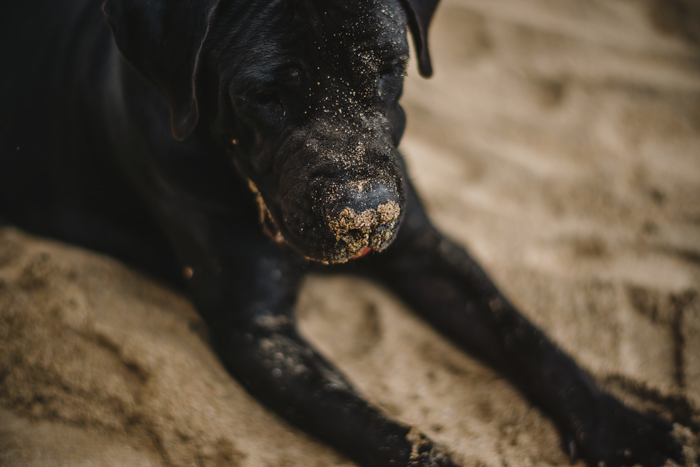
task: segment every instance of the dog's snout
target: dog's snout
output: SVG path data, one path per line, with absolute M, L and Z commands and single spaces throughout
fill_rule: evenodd
M 344 250 L 341 254 L 346 259 L 363 254 L 368 248 L 379 251 L 387 247 L 395 231 L 400 214 L 400 205 L 398 192 L 383 184 L 378 184 L 367 188 L 368 184 L 359 182 L 348 186 L 341 195 L 336 197 L 337 202 L 331 204 L 326 207 L 326 218 L 328 227 Z

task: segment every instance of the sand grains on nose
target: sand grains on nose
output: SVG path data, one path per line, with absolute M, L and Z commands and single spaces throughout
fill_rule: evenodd
M 368 209 L 358 213 L 349 207 L 344 208 L 337 217 L 327 216 L 328 225 L 338 241 L 346 244 L 348 253 L 352 256 L 357 256 L 369 246 L 376 250 L 382 249 L 391 237 L 395 223 L 400 213 L 400 208 L 396 202 L 389 201 L 373 209 Z M 378 230 L 379 226 L 386 226 L 386 229 Z

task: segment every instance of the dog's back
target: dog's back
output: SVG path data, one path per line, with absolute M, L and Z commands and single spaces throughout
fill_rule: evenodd
M 56 98 L 51 91 L 52 67 L 58 47 L 56 29 L 59 11 L 58 4 L 43 2 L 6 2 L 0 13 L 0 58 L 4 71 L 0 76 L 0 219 L 40 227 L 47 217 L 42 205 L 50 198 L 51 190 L 49 140 L 51 102 Z
M 114 161 L 105 131 L 105 118 L 111 111 L 105 108 L 105 93 L 117 92 L 113 65 L 119 57 L 103 14 L 101 0 L 40 0 L 31 2 L 14 2 L 4 5 L 0 14 L 0 61 L 6 71 L 0 75 L 0 222 L 16 225 L 26 230 L 81 245 L 119 257 L 144 269 L 166 276 L 173 270 L 169 253 L 158 228 Z

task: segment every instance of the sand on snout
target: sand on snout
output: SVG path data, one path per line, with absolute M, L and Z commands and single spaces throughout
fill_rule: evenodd
M 691 1 L 611 0 L 572 1 L 564 0 L 445 0 L 439 8 L 430 34 L 435 77 L 423 81 L 411 62 L 403 103 L 409 122 L 402 146 L 412 178 L 437 226 L 470 250 L 514 303 L 589 371 L 600 384 L 632 406 L 681 421 L 676 431 L 690 456 L 700 454 L 697 432 L 700 427 L 700 67 L 700 54 Z M 353 466 L 352 462 L 288 424 L 252 399 L 224 370 L 206 342 L 206 331 L 188 300 L 112 259 L 4 227 L 0 231 L 0 465 L 4 467 L 63 466 Z M 382 287 L 354 277 L 313 277 L 306 279 L 297 308 L 302 333 L 375 403 L 393 416 L 422 430 L 467 466 L 570 466 L 553 425 L 503 378 L 441 337 Z

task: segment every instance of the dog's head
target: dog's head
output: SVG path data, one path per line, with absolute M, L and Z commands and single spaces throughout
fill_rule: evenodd
M 342 262 L 371 250 L 381 251 L 391 243 L 402 218 L 405 199 L 398 148 L 406 120 L 399 103 L 408 56 L 407 25 L 413 34 L 422 75 L 432 74 L 427 46 L 427 28 L 438 0 L 211 0 L 172 2 L 165 0 L 108 0 L 104 8 L 121 54 L 158 89 L 170 110 L 173 136 L 181 140 L 196 132 L 216 139 L 257 196 L 265 228 L 275 240 L 283 240 L 306 257 L 324 262 Z

